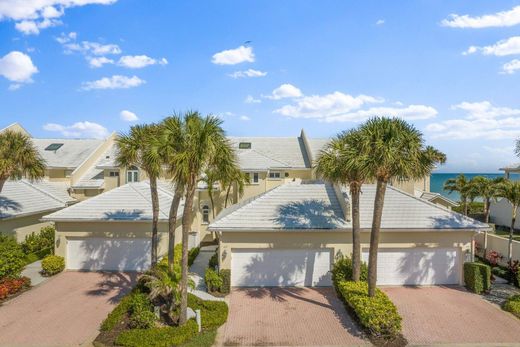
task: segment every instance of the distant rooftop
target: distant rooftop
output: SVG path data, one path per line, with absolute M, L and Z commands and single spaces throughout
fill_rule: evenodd
M 42 157 L 45 159 L 47 167 L 55 168 L 74 169 L 80 165 L 85 160 L 95 151 L 97 147 L 101 145 L 104 140 L 94 139 L 43 139 L 33 138 L 32 140 Z

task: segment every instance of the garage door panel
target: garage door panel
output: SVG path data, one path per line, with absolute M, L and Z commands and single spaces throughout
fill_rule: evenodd
M 331 281 L 330 272 L 331 250 L 235 250 L 232 251 L 232 285 L 244 287 L 279 286 L 331 286 Z
M 148 239 L 119 239 L 97 238 L 89 239 L 71 239 L 67 240 L 67 269 L 78 270 L 85 270 L 132 271 L 143 271 L 150 267 L 150 257 L 151 241 Z
M 459 264 L 458 251 L 456 248 L 436 248 L 434 249 L 396 249 L 388 250 L 380 249 L 378 255 L 378 260 L 377 273 L 378 279 L 377 283 L 381 285 L 426 285 L 459 284 L 459 274 L 460 268 Z M 363 260 L 368 262 L 368 252 L 363 252 Z

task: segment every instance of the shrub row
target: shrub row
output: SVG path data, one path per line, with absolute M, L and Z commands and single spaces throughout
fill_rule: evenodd
M 200 247 L 195 247 L 191 249 L 190 248 L 188 255 L 188 265 L 191 266 L 194 262 L 196 258 L 200 252 Z
M 100 331 L 111 331 L 114 327 L 122 322 L 123 318 L 128 311 L 132 302 L 133 297 L 136 293 L 132 292 L 131 293 L 122 298 L 118 305 L 111 311 L 102 323 L 100 327 Z
M 24 241 L 20 244 L 25 254 L 32 254 L 30 253 L 38 254 L 40 251 L 54 249 L 55 233 L 55 229 L 52 225 L 41 228 L 40 233 L 32 233 L 26 236 Z
M 376 294 L 373 298 L 368 296 L 368 285 L 366 282 L 340 281 L 337 285 L 337 289 L 342 299 L 354 312 L 362 326 L 373 336 L 388 339 L 393 338 L 399 335 L 401 331 L 401 323 L 402 319 L 399 314 L 396 307 L 384 292 L 376 288 Z
M 43 274 L 46 276 L 51 276 L 56 274 L 64 270 L 65 268 L 65 261 L 63 257 L 54 255 L 49 255 L 42 260 L 42 266 Z
M 483 264 L 479 262 L 465 262 L 464 265 L 464 281 L 467 288 L 471 291 L 475 293 L 480 294 L 489 290 L 491 286 L 491 269 L 489 265 Z
M 153 307 L 151 302 L 147 295 L 143 293 L 137 293 L 131 297 L 130 303 L 128 308 L 128 312 L 130 315 L 129 324 L 131 328 L 146 329 L 154 327 L 157 319 L 155 315 L 152 311 Z
M 206 269 L 205 276 L 205 282 L 209 292 L 218 292 L 224 294 L 228 294 L 230 291 L 230 276 L 231 274 L 229 269 L 223 269 L 218 272 L 210 267 Z
M 185 325 L 176 327 L 165 327 L 146 329 L 135 329 L 124 331 L 117 337 L 116 342 L 117 345 L 131 347 L 140 347 L 144 346 L 151 347 L 164 347 L 177 346 L 189 340 L 199 333 L 197 323 L 193 320 L 189 320 Z
M 341 281 L 348 281 L 352 280 L 353 266 L 351 258 L 345 256 L 341 256 L 336 259 L 332 271 L 332 277 L 333 283 L 337 284 Z M 360 281 L 367 281 L 368 275 L 368 268 L 366 263 L 362 262 L 361 265 Z
M 0 279 L 7 277 L 17 278 L 25 265 L 25 255 L 21 247 L 17 242 L 14 237 L 0 234 Z
M 25 277 L 19 278 L 6 278 L 0 281 L 0 300 L 4 299 L 11 295 L 15 294 L 21 290 L 30 287 L 31 282 L 29 278 Z
M 513 314 L 517 317 L 520 318 L 520 295 L 513 295 L 504 303 L 503 308 L 505 310 L 512 313 Z

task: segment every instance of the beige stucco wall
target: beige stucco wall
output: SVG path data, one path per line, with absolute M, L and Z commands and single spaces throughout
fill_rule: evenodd
M 40 222 L 41 217 L 48 214 L 53 211 L 23 217 L 0 220 L 0 233 L 2 233 L 15 236 L 19 242 L 23 241 L 25 237 L 33 232 L 38 233 L 40 229 L 46 226 L 53 225 L 49 222 Z
M 398 181 L 396 180 L 391 182 L 391 185 L 408 193 L 413 195 L 415 192 L 415 190 L 417 190 L 429 192 L 430 190 L 430 176 L 427 176 L 422 179 L 406 181 Z
M 67 239 L 72 238 L 151 238 L 151 222 L 56 222 L 56 233 L 55 254 L 67 258 Z M 168 222 L 160 222 L 158 227 L 159 229 L 159 256 L 163 256 L 167 254 L 168 248 Z M 175 244 L 181 243 L 182 237 L 181 222 L 178 220 L 175 236 Z
M 313 179 L 313 173 L 311 169 L 303 169 L 299 170 L 272 170 L 274 171 L 278 171 L 282 174 L 280 179 L 268 179 L 268 172 L 259 172 L 259 182 L 257 183 L 246 184 L 244 190 L 244 194 L 240 200 L 247 199 L 258 195 L 264 192 L 274 188 L 284 183 L 288 183 L 294 179 Z M 250 173 L 251 177 L 254 171 L 244 171 Z M 288 177 L 284 177 L 286 173 L 288 173 Z
M 70 176 L 68 177 L 67 178 L 66 171 L 72 172 L 70 170 L 60 169 L 46 169 L 45 172 L 45 176 L 49 181 L 60 182 L 70 182 Z
M 219 252 L 221 268 L 230 269 L 231 265 L 231 256 L 233 248 L 240 248 L 261 249 L 265 248 L 280 249 L 291 249 L 306 248 L 310 249 L 327 248 L 332 249 L 334 257 L 342 254 L 347 255 L 352 254 L 351 232 L 310 232 L 225 232 L 221 233 Z M 459 248 L 463 261 L 465 258 L 465 254 L 471 252 L 471 244 L 473 232 L 382 232 L 380 238 L 380 248 L 412 248 L 451 247 Z M 370 232 L 362 232 L 362 250 L 367 250 L 369 246 Z M 461 261 L 459 274 L 461 274 L 460 283 L 463 284 Z
M 503 265 L 507 266 L 508 259 L 507 259 L 509 248 L 509 241 L 507 236 L 503 237 L 488 233 L 487 246 L 488 251 L 495 251 L 504 257 L 498 261 Z M 512 247 L 512 260 L 520 260 L 520 242 L 513 240 Z M 484 242 L 485 234 L 481 233 L 475 236 L 475 240 L 479 245 L 482 250 L 484 247 Z

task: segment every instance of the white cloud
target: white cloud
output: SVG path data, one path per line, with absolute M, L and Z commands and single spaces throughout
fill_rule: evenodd
M 499 27 L 508 27 L 520 24 L 520 6 L 517 6 L 508 11 L 503 11 L 492 14 L 474 17 L 467 15 L 452 14 L 441 22 L 441 25 L 456 28 L 476 28 Z
M 472 54 L 480 52 L 484 55 L 506 56 L 509 55 L 520 54 L 520 36 L 515 36 L 507 39 L 501 40 L 494 44 L 493 45 L 481 47 L 477 46 L 472 46 L 467 49 L 463 54 Z
M 254 98 L 252 95 L 248 95 L 245 99 L 244 102 L 250 104 L 257 103 L 261 103 L 261 100 L 259 99 Z
M 255 58 L 252 47 L 247 47 L 243 45 L 235 49 L 225 50 L 217 53 L 213 55 L 212 59 L 212 63 L 219 65 L 233 65 L 238 64 L 244 62 L 254 62 Z
M 520 70 L 520 60 L 516 59 L 506 63 L 502 66 L 502 73 L 509 74 L 513 74 L 517 72 L 517 70 Z
M 108 137 L 109 133 L 107 129 L 101 125 L 94 122 L 85 121 L 81 122 L 77 122 L 71 125 L 64 125 L 53 123 L 44 124 L 43 129 L 47 131 L 58 132 L 64 137 L 83 138 L 103 138 Z
M 105 77 L 98 80 L 86 82 L 83 83 L 82 88 L 83 90 L 102 89 L 125 89 L 139 86 L 147 82 L 136 76 L 131 77 L 119 75 L 115 75 L 111 77 Z
M 411 105 L 404 107 L 373 107 L 343 114 L 328 116 L 324 118 L 324 121 L 329 123 L 333 122 L 362 121 L 370 118 L 371 117 L 377 116 L 396 117 L 407 120 L 422 120 L 434 118 L 438 113 L 436 109 L 430 106 L 422 105 Z
M 66 8 L 83 6 L 93 4 L 110 5 L 118 0 L 2 0 L 0 3 L 0 20 L 11 20 L 15 21 L 15 28 L 25 34 L 38 34 L 40 30 L 52 26 L 59 25 L 62 23 L 57 18 L 63 16 Z
M 231 77 L 237 79 L 237 78 L 256 77 L 263 77 L 267 75 L 267 72 L 265 72 L 257 70 L 251 69 L 247 69 L 249 70 L 240 71 L 236 71 L 228 75 Z
M 376 25 L 381 26 L 379 25 L 383 25 L 385 24 L 385 20 L 384 19 L 380 19 L 376 21 Z
M 116 44 L 105 44 L 97 42 L 87 41 L 77 42 L 77 33 L 71 31 L 68 35 L 63 33 L 58 37 L 57 36 L 56 41 L 63 45 L 64 50 L 65 48 L 65 53 L 69 54 L 74 52 L 78 52 L 87 56 L 88 57 L 94 56 L 115 55 L 121 54 L 122 52 L 121 48 Z
M 159 64 L 164 65 L 168 64 L 168 61 L 164 58 L 158 60 L 152 58 L 145 55 L 138 55 L 132 56 L 126 55 L 128 56 L 123 56 L 118 60 L 118 65 L 128 68 L 136 69 L 145 67 L 151 65 Z
M 4 77 L 10 81 L 20 83 L 32 83 L 32 75 L 38 72 L 37 67 L 33 63 L 30 57 L 22 52 L 17 51 L 13 51 L 0 58 L 0 76 Z M 15 86 L 16 84 L 9 88 L 13 90 L 20 88 Z
M 238 118 L 243 121 L 247 121 L 251 120 L 251 118 L 247 116 L 243 115 Z
M 87 59 L 89 63 L 89 66 L 93 68 L 97 68 L 101 67 L 106 64 L 110 64 L 114 63 L 114 60 L 104 57 L 93 57 Z
M 129 122 L 133 122 L 139 120 L 138 116 L 134 113 L 133 112 L 126 110 L 124 110 L 120 112 L 120 119 Z
M 426 127 L 426 131 L 430 133 L 433 138 L 446 139 L 489 139 L 496 140 L 508 138 L 516 138 L 520 136 L 520 109 L 515 109 L 507 107 L 496 107 L 486 100 L 481 102 L 464 102 L 460 104 L 452 106 L 452 109 L 462 111 L 466 114 L 464 118 L 446 120 L 441 122 L 431 123 Z
M 290 84 L 283 84 L 273 90 L 271 94 L 272 95 L 264 96 L 267 98 L 274 100 L 279 100 L 285 98 L 295 98 L 303 96 L 303 94 L 300 89 Z
M 15 84 L 11 84 L 8 86 L 8 90 L 11 91 L 15 91 L 21 88 L 22 86 L 22 84 L 16 83 Z

